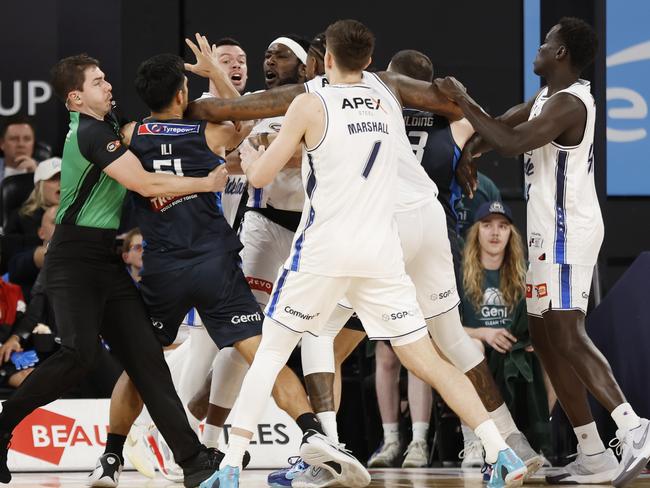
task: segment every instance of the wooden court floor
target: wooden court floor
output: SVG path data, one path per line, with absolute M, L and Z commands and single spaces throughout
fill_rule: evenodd
M 464 472 L 459 469 L 431 468 L 427 469 L 408 469 L 371 470 L 372 478 L 371 487 L 414 488 L 442 487 L 447 488 L 479 488 L 483 486 L 480 474 L 476 471 Z M 17 473 L 9 486 L 24 488 L 77 488 L 86 486 L 85 481 L 87 473 Z M 123 488 L 177 488 L 183 485 L 172 483 L 159 476 L 154 479 L 148 479 L 135 472 L 122 473 L 119 486 Z M 241 488 L 262 488 L 266 486 L 266 477 L 269 471 L 265 470 L 247 470 L 242 475 L 240 484 Z M 650 488 L 650 475 L 643 475 L 630 486 L 634 488 Z M 526 483 L 526 486 L 549 486 L 544 484 L 542 476 L 540 476 L 533 479 L 531 483 Z M 542 470 L 540 474 L 553 472 L 551 467 L 549 470 Z

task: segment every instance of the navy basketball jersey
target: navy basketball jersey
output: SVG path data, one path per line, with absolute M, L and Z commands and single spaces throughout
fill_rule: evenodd
M 446 212 L 448 225 L 455 229 L 457 225 L 456 205 L 461 197 L 461 187 L 456 183 L 455 173 L 456 167 L 461 154 L 461 150 L 454 141 L 451 131 L 449 122 L 446 118 L 427 112 L 404 108 L 403 113 L 406 131 L 417 159 L 422 165 L 428 175 L 436 184 L 439 190 L 438 198 Z
M 145 197 L 134 193 L 136 220 L 145 241 L 143 259 L 144 263 L 143 274 L 153 274 L 194 265 L 214 255 L 241 249 L 241 243 L 221 213 L 218 194 L 210 192 L 173 197 Z M 148 172 L 165 173 L 188 177 L 203 177 L 216 167 L 225 162 L 223 158 L 213 153 L 208 146 L 205 137 L 206 122 L 179 120 L 157 121 L 149 119 L 135 125 L 130 147 Z

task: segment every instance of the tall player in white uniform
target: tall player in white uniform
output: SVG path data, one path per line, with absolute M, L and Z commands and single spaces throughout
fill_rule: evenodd
M 327 30 L 326 72 L 331 85 L 316 94 L 301 95 L 290 106 L 278 138 L 265 154 L 261 151 L 251 154 L 253 162 L 244 165 L 250 183 L 260 187 L 271 181 L 288 160 L 298 144 L 303 142 L 303 179 L 307 198 L 299 230 L 294 239 L 292 251 L 276 281 L 271 301 L 267 307 L 261 346 L 247 375 L 236 407 L 229 447 L 220 470 L 201 485 L 206 488 L 228 488 L 238 486 L 242 456 L 267 400 L 277 374 L 304 333 L 318 334 L 339 300 L 345 296 L 359 314 L 370 338 L 390 340 L 402 363 L 437 389 L 445 399 L 476 431 L 485 444 L 487 459 L 496 465 L 488 487 L 504 486 L 521 481 L 526 471 L 524 464 L 507 446 L 466 378 L 436 353 L 428 336 L 425 320 L 418 306 L 414 286 L 405 273 L 399 238 L 393 216 L 398 164 L 395 153 L 400 145 L 396 137 L 403 128 L 401 105 L 386 86 L 373 87 L 362 83 L 363 69 L 369 65 L 375 37 L 359 22 L 349 20 L 333 23 Z M 326 468 L 345 486 L 366 486 L 370 480 L 368 473 L 351 455 L 323 435 L 310 432 L 304 435 L 301 453 L 306 462 Z
M 563 18 L 550 30 L 535 59 L 534 71 L 549 82 L 535 98 L 510 110 L 499 120 L 492 119 L 470 98 L 461 84 L 452 78 L 438 81 L 438 87 L 451 99 L 456 101 L 487 145 L 508 156 L 524 154 L 526 181 L 529 259 L 530 263 L 527 279 L 527 303 L 531 336 L 536 351 L 549 375 L 562 406 L 574 427 L 579 446 L 578 457 L 558 475 L 546 479 L 552 483 L 609 483 L 622 486 L 633 480 L 646 465 L 650 456 L 650 423 L 636 414 L 623 395 L 605 358 L 590 340 L 584 327 L 592 273 L 603 238 L 603 225 L 594 182 L 593 142 L 596 110 L 589 83 L 579 78 L 580 73 L 594 60 L 598 40 L 591 26 L 577 18 Z M 609 411 L 618 428 L 617 433 L 622 453 L 620 466 L 611 450 L 605 448 L 596 428 L 587 400 L 587 389 Z M 475 140 L 465 148 L 475 155 L 488 147 L 479 140 Z M 473 172 L 466 164 L 463 175 Z

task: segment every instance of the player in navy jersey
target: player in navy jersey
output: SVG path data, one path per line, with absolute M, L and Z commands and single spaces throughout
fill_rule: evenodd
M 250 290 L 239 265 L 240 241 L 220 212 L 215 193 L 195 193 L 174 198 L 152 198 L 136 197 L 137 220 L 145 241 L 141 290 L 150 314 L 153 327 L 163 345 L 172 344 L 183 318 L 193 306 L 197 309 L 210 336 L 219 348 L 234 346 L 247 361 L 251 362 L 260 342 L 262 313 Z M 232 124 L 213 124 L 182 119 L 182 114 L 188 103 L 187 79 L 183 72 L 183 61 L 177 55 L 157 55 L 144 62 L 138 70 L 136 89 L 151 110 L 151 117 L 140 123 L 129 123 L 123 129 L 124 141 L 138 157 L 146 171 L 165 172 L 192 177 L 200 176 L 223 164 L 226 147 L 238 144 L 240 137 Z M 299 380 L 288 368 L 284 368 L 274 392 L 275 401 L 296 420 L 305 413 L 310 429 L 318 425 Z M 220 92 L 239 96 L 216 66 L 192 44 L 199 62 L 187 67 L 196 70 L 211 66 L 215 74 L 211 79 L 220 84 Z M 122 394 L 112 396 L 132 405 L 142 405 L 138 393 L 127 381 L 121 381 Z M 133 407 L 131 419 L 120 418 L 118 428 L 111 422 L 110 433 L 125 436 L 140 409 Z

